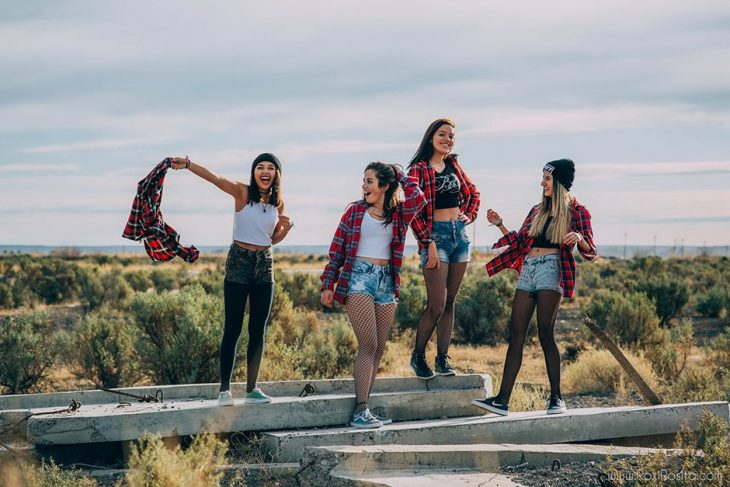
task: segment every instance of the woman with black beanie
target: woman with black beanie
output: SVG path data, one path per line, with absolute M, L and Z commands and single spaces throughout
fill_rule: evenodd
M 546 163 L 543 168 L 541 202 L 530 210 L 519 231 L 509 231 L 496 211 L 488 209 L 487 220 L 501 230 L 503 237 L 494 244 L 493 248 L 508 247 L 505 251 L 486 264 L 487 271 L 490 276 L 510 267 L 519 273 L 511 314 L 509 344 L 499 393 L 495 396 L 472 401 L 476 406 L 501 415 L 508 415 L 510 396 L 521 365 L 523 348 L 530 320 L 536 308 L 539 339 L 544 353 L 551 393 L 546 414 L 558 414 L 566 411 L 560 388 L 560 356 L 554 336 L 554 327 L 559 306 L 563 297 L 572 297 L 575 284 L 575 261 L 572 250 L 577 243 L 579 253 L 587 260 L 595 260 L 597 253 L 593 238 L 590 213 L 569 192 L 574 180 L 575 168 L 573 160 L 561 159 Z

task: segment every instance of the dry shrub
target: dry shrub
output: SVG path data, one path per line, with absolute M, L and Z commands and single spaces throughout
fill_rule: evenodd
M 225 455 L 227 450 L 227 445 L 212 434 L 197 435 L 188 449 L 182 450 L 178 445 L 169 449 L 158 436 L 153 436 L 148 434 L 141 439 L 139 443 L 132 450 L 129 462 L 129 471 L 123 482 L 117 483 L 118 487 L 125 485 L 129 487 L 218 487 L 224 475 L 222 468 L 226 463 Z
M 610 352 L 603 350 L 588 350 L 580 355 L 574 363 L 568 365 L 565 369 L 563 383 L 566 390 L 578 393 L 617 393 L 624 395 L 632 391 L 634 387 L 619 364 Z M 642 378 L 655 390 L 658 381 L 650 364 L 642 354 L 637 355 L 624 351 L 626 356 Z
M 73 469 L 67 470 L 62 469 L 51 459 L 50 463 L 41 462 L 38 466 L 27 465 L 23 467 L 23 475 L 28 486 L 37 487 L 95 487 L 99 484 L 95 480 L 85 476 L 78 471 Z

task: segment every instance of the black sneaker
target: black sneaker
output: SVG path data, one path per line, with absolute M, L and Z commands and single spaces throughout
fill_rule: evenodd
M 550 415 L 557 414 L 561 414 L 567 411 L 566 405 L 563 399 L 556 395 L 551 395 L 546 413 L 546 414 Z
M 455 376 L 456 372 L 450 365 L 448 361 L 450 357 L 446 354 L 437 354 L 435 361 L 435 371 L 437 375 L 446 376 Z
M 496 396 L 483 399 L 473 400 L 471 404 L 494 413 L 504 416 L 508 415 L 509 408 L 509 404 L 502 404 L 498 398 Z
M 414 350 L 412 353 L 410 364 L 414 371 L 417 377 L 425 380 L 433 378 L 435 375 L 431 369 L 426 362 L 424 353 L 419 353 Z

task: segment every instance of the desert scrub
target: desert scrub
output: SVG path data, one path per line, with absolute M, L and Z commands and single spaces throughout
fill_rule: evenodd
M 75 469 L 65 470 L 61 468 L 51 459 L 50 463 L 41 462 L 39 466 L 31 465 L 26 465 L 22 468 L 26 483 L 30 487 L 95 487 L 98 485 L 96 480 L 85 476 Z
M 730 479 L 730 431 L 726 421 L 706 411 L 701 418 L 697 431 L 692 431 L 687 423 L 683 423 L 673 446 L 680 451 L 674 454 L 664 452 L 617 461 L 609 459 L 607 463 L 607 474 L 612 485 L 664 487 L 693 487 L 699 485 L 727 485 L 727 479 Z
M 132 300 L 130 309 L 131 319 L 137 329 L 136 353 L 140 360 L 142 369 L 157 384 L 182 384 L 208 382 L 215 382 L 219 380 L 219 347 L 223 332 L 223 300 L 207 294 L 200 285 L 186 287 L 179 291 L 166 291 L 158 293 L 137 293 Z
M 218 487 L 224 475 L 222 468 L 226 463 L 227 444 L 211 434 L 202 434 L 195 437 L 189 448 L 182 450 L 178 444 L 170 448 L 158 436 L 146 435 L 132 449 L 129 461 L 129 471 L 125 479 L 116 484 L 120 487 L 124 486 L 133 487 Z
M 58 352 L 59 345 L 54 336 L 54 325 L 45 313 L 31 313 L 23 315 L 0 318 L 0 392 L 14 394 L 32 392 L 38 390 L 43 381 L 47 378 Z
M 610 352 L 605 350 L 589 350 L 580 354 L 576 361 L 567 366 L 563 375 L 563 383 L 567 391 L 578 393 L 618 393 L 623 396 L 633 390 L 633 385 L 619 364 Z M 644 380 L 648 383 L 651 388 L 656 390 L 658 381 L 650 364 L 641 354 L 637 355 L 624 351 L 626 356 Z

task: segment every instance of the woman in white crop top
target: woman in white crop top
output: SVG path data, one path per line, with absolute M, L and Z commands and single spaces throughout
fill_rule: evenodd
M 374 162 L 366 167 L 362 183 L 363 199 L 350 204 L 341 219 L 330 248 L 330 260 L 322 275 L 321 300 L 324 305 L 331 307 L 334 300 L 344 304 L 358 341 L 358 351 L 355 361 L 354 377 L 356 401 L 350 426 L 361 428 L 377 428 L 391 420 L 374 415 L 368 410 L 368 401 L 396 310 L 404 245 L 408 226 L 415 215 L 425 204 L 425 197 L 416 179 L 408 176 L 398 166 Z M 405 201 L 398 201 L 398 187 L 403 189 Z
M 284 239 L 293 226 L 293 222 L 284 212 L 284 204 L 281 194 L 281 163 L 274 154 L 265 153 L 259 155 L 252 163 L 249 184 L 230 180 L 215 174 L 204 167 L 185 158 L 172 158 L 172 169 L 187 169 L 233 197 L 235 201 L 233 240 L 226 260 L 224 287 L 225 325 L 220 351 L 221 383 L 219 397 L 219 405 L 226 406 L 234 404 L 230 388 L 238 339 L 242 330 L 244 313 L 247 300 L 251 303 L 248 326 L 249 338 L 247 353 L 247 377 L 245 401 L 253 403 L 268 403 L 272 400 L 256 386 L 264 349 L 264 336 L 270 313 L 274 290 L 272 245 L 276 244 Z

